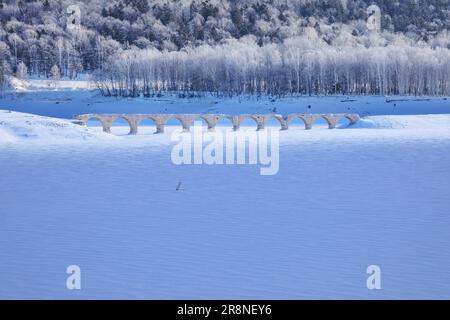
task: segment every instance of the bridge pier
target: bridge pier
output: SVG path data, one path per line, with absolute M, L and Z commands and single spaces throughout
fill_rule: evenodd
M 257 124 L 257 129 L 255 130 L 259 131 L 264 130 L 265 127 L 266 117 L 259 115 L 253 117 Z
M 156 130 L 155 134 L 162 133 L 164 133 L 164 126 L 165 122 L 160 120 L 157 120 L 156 123 Z
M 240 128 L 240 116 L 232 115 L 234 116 L 228 116 L 227 118 L 231 120 L 233 125 L 233 131 L 238 131 Z
M 304 118 L 306 117 L 303 118 L 303 119 L 305 123 L 305 130 L 310 130 L 312 129 L 312 125 L 315 120 L 313 117 Z
M 214 132 L 215 130 L 215 128 L 218 122 L 223 116 L 224 115 L 200 115 L 200 118 L 204 119 L 206 121 L 208 128 L 206 129 L 210 132 Z
M 356 124 L 360 119 L 360 116 L 357 114 L 347 114 L 343 116 L 350 120 L 350 125 Z
M 336 128 L 337 124 L 337 120 L 335 116 L 333 115 L 322 115 L 321 117 L 327 121 L 329 129 L 333 129 Z
M 98 119 L 101 123 L 102 124 L 103 132 L 110 133 L 111 133 L 111 127 L 114 120 L 113 118 L 109 117 L 103 117 Z
M 281 128 L 280 130 L 285 131 L 283 130 L 288 130 L 289 126 L 289 125 L 287 117 L 288 116 L 284 117 L 281 115 L 275 115 L 274 118 L 278 120 L 280 122 Z
M 182 125 L 183 131 L 188 132 L 190 131 L 190 126 L 192 125 L 193 117 L 192 115 L 178 115 L 174 117 L 176 118 L 180 121 Z
M 297 116 L 304 121 L 305 126 L 305 130 L 311 130 L 314 122 L 318 117 L 317 116 L 309 115 L 299 115 L 301 116 Z
M 138 122 L 143 119 L 142 118 L 138 116 L 123 116 L 123 117 L 128 123 L 130 127 L 130 129 L 129 134 L 133 135 L 138 133 Z

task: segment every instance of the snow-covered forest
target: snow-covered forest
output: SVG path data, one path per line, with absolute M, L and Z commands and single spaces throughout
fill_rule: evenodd
M 14 74 L 19 77 L 34 75 L 75 77 L 80 73 L 93 73 L 102 94 L 127 96 L 148 95 L 161 91 L 206 92 L 219 95 L 258 94 L 284 95 L 295 94 L 363 94 L 450 95 L 450 0 L 274 0 L 174 0 L 170 1 L 124 0 L 59 1 L 55 0 L 0 0 L 0 85 L 5 82 L 7 75 Z M 380 13 L 368 10 L 371 4 L 379 5 Z M 372 29 L 368 23 L 372 18 L 377 20 Z
M 135 96 L 143 94 L 148 96 L 160 91 L 171 91 L 187 93 L 193 91 L 207 92 L 218 95 L 261 94 L 279 95 L 294 94 L 322 95 L 336 94 L 443 95 L 450 93 L 450 50 L 443 48 L 432 49 L 427 46 L 415 46 L 404 38 L 394 38 L 392 43 L 386 44 L 387 40 L 375 38 L 384 45 L 369 47 L 357 44 L 354 38 L 337 39 L 342 45 L 330 46 L 318 37 L 313 28 L 310 36 L 289 38 L 280 44 L 267 44 L 259 47 L 253 37 L 228 41 L 224 44 L 212 46 L 205 45 L 180 51 L 162 52 L 156 49 L 128 50 L 113 56 L 101 72 L 97 72 L 97 82 L 104 95 Z

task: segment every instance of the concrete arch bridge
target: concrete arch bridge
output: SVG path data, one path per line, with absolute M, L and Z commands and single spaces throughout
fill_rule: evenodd
M 257 130 L 263 130 L 267 122 L 274 119 L 279 122 L 281 130 L 287 130 L 292 121 L 298 118 L 303 120 L 306 130 L 312 129 L 313 124 L 316 120 L 321 118 L 326 121 L 330 129 L 336 128 L 337 124 L 340 119 L 345 118 L 349 120 L 351 125 L 357 123 L 360 119 L 359 114 L 290 114 L 285 116 L 278 114 L 244 114 L 238 115 L 216 114 L 84 114 L 74 116 L 75 123 L 85 126 L 90 119 L 95 119 L 101 122 L 104 132 L 110 133 L 113 122 L 118 119 L 122 119 L 126 120 L 130 128 L 129 134 L 136 134 L 138 131 L 139 122 L 148 119 L 152 120 L 155 124 L 157 129 L 155 133 L 163 133 L 165 126 L 170 119 L 177 119 L 181 124 L 184 131 L 189 131 L 195 119 L 203 119 L 207 124 L 209 131 L 213 131 L 220 120 L 229 119 L 233 126 L 233 130 L 239 130 L 241 124 L 244 120 L 251 119 L 256 123 Z

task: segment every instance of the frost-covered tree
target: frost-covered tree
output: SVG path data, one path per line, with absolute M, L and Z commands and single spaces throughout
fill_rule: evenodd
M 27 76 L 28 71 L 26 65 L 22 62 L 21 62 L 17 65 L 16 69 L 15 76 L 20 79 L 25 79 Z
M 56 82 L 60 80 L 61 76 L 60 69 L 55 63 L 50 70 L 51 79 Z
M 303 36 L 287 39 L 282 43 L 259 46 L 255 38 L 247 37 L 240 40 L 231 40 L 219 45 L 204 45 L 181 51 L 160 51 L 156 49 L 139 50 L 133 49 L 118 52 L 106 62 L 102 73 L 97 74 L 97 82 L 101 91 L 107 95 L 136 96 L 141 93 L 147 95 L 162 91 L 193 92 L 206 92 L 219 95 L 261 94 L 278 95 L 304 94 L 309 95 L 347 94 L 416 95 L 450 95 L 450 52 L 447 48 L 424 46 L 418 47 L 406 38 L 394 38 L 391 42 L 371 40 L 378 45 L 366 47 L 366 38 L 359 38 L 344 44 L 338 36 L 335 41 L 340 45 L 321 40 L 314 28 Z
M 8 77 L 11 73 L 11 70 L 9 64 L 5 61 L 4 61 L 0 63 L 0 93 L 1 95 L 3 91 L 8 85 Z

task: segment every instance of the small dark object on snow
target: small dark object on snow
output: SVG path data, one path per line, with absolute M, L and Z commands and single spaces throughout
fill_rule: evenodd
M 177 186 L 176 191 L 179 191 L 181 186 L 181 182 L 179 182 Z

